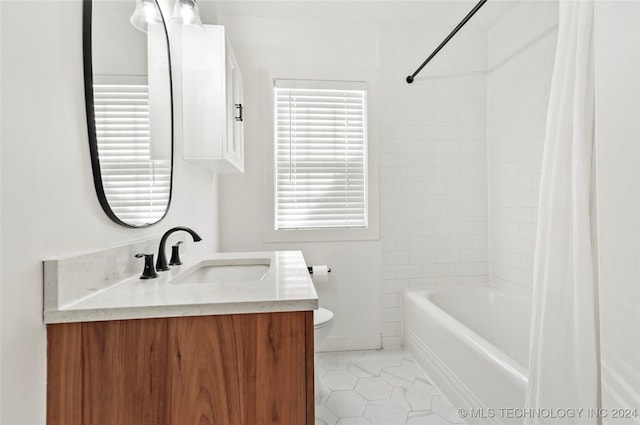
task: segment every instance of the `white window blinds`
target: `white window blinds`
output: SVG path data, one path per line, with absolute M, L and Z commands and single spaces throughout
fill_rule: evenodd
M 147 84 L 124 84 L 94 84 L 94 105 L 97 142 L 104 192 L 110 206 L 117 217 L 128 224 L 141 225 L 156 222 L 163 216 L 169 201 L 171 169 L 170 158 L 154 159 L 150 135 L 149 90 Z
M 296 81 L 290 80 L 275 80 L 275 229 L 354 228 L 367 228 L 367 150 L 366 83 Z

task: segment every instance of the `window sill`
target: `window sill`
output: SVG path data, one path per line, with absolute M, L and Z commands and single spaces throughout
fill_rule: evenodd
M 368 228 L 318 229 L 304 229 L 268 230 L 265 235 L 264 239 L 266 243 L 288 242 L 321 242 L 360 241 L 370 241 L 379 240 L 379 232 L 377 226 Z

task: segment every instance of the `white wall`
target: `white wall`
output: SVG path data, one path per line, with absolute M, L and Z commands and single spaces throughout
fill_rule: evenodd
M 533 259 L 536 231 L 539 184 L 547 107 L 549 98 L 557 35 L 558 5 L 556 1 L 540 2 L 524 1 L 518 3 L 490 28 L 488 36 L 487 111 L 487 137 L 489 232 L 489 271 L 491 284 L 530 295 L 532 288 Z
M 640 120 L 640 4 L 636 2 L 596 2 L 595 19 L 596 120 L 596 169 L 599 266 L 601 354 L 603 390 L 603 408 L 640 408 L 640 402 L 640 171 Z M 609 417 L 604 424 L 639 424 L 640 418 L 619 420 Z
M 268 242 L 269 211 L 272 207 L 270 181 L 270 157 L 273 147 L 270 121 L 273 116 L 269 99 L 273 77 L 308 79 L 362 80 L 373 75 L 372 96 L 377 88 L 378 32 L 375 26 L 245 17 L 220 16 L 217 23 L 225 25 L 243 74 L 245 103 L 245 174 L 220 176 L 220 247 L 224 251 L 271 250 L 301 249 L 308 264 L 328 264 L 332 270 L 328 285 L 316 285 L 321 305 L 331 309 L 335 314 L 334 330 L 324 349 L 356 349 L 380 347 L 380 241 L 291 242 L 283 243 Z M 370 170 L 377 178 L 377 168 Z M 374 126 L 378 117 L 372 117 Z M 374 150 L 370 155 L 378 155 Z
M 333 270 L 329 284 L 317 287 L 321 304 L 335 310 L 336 320 L 331 348 L 372 348 L 373 335 L 382 333 L 384 348 L 400 346 L 400 292 L 403 288 L 446 284 L 487 282 L 485 106 L 486 33 L 469 31 L 459 37 L 441 60 L 437 60 L 409 87 L 403 80 L 445 34 L 447 30 L 425 31 L 348 24 L 219 16 L 219 22 L 226 27 L 245 78 L 245 100 L 247 111 L 245 130 L 246 171 L 244 176 L 221 176 L 221 248 L 226 250 L 271 249 L 302 249 L 309 264 L 329 264 Z M 378 171 L 380 180 L 380 241 L 358 242 L 269 243 L 264 236 L 270 195 L 268 165 L 271 138 L 263 119 L 270 119 L 270 113 L 265 113 L 264 90 L 269 90 L 267 76 L 281 70 L 305 79 L 313 66 L 320 75 L 335 75 L 336 71 L 375 70 L 380 66 L 380 158 Z
M 388 27 L 381 30 L 380 68 L 381 72 L 381 154 L 380 159 L 382 270 L 383 276 L 383 339 L 385 348 L 400 346 L 400 293 L 405 288 L 457 284 L 478 284 L 487 282 L 487 208 L 485 120 L 486 98 L 486 32 L 465 28 L 416 78 L 411 86 L 404 81 L 449 32 L 450 28 L 423 30 Z
M 181 139 L 177 139 L 173 203 L 166 219 L 154 227 L 138 230 L 121 227 L 111 222 L 100 208 L 93 186 L 85 119 L 82 61 L 82 2 L 58 1 L 1 1 L 1 64 L 2 120 L 1 125 L 2 157 L 1 170 L 2 192 L 1 204 L 2 264 L 0 290 L 1 361 L 0 365 L 2 401 L 0 423 L 7 425 L 43 424 L 45 420 L 46 332 L 42 319 L 42 258 L 101 248 L 139 239 L 159 236 L 172 225 L 190 225 L 203 236 L 200 249 L 217 249 L 216 184 L 211 175 L 181 161 Z

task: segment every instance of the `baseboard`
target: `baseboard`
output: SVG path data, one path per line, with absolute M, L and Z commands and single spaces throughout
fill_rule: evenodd
M 362 335 L 340 336 L 330 336 L 324 341 L 316 346 L 316 351 L 320 352 L 339 351 L 373 350 L 377 349 L 381 349 L 381 334 L 376 334 L 374 335 Z

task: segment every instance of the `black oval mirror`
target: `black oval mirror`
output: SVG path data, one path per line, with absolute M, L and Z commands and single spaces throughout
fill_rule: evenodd
M 116 223 L 130 227 L 146 227 L 159 222 L 167 213 L 171 200 L 173 153 L 173 106 L 169 40 L 164 18 L 157 0 L 84 0 L 83 19 L 83 35 L 85 98 L 90 149 L 95 189 L 100 203 L 106 214 Z

